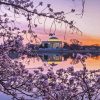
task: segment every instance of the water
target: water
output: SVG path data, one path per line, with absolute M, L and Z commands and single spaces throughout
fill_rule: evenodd
M 45 67 L 43 68 L 53 67 L 54 69 L 65 68 L 72 66 L 74 66 L 75 70 L 79 70 L 83 68 L 83 65 L 84 64 L 87 68 L 89 70 L 93 70 L 100 69 L 100 54 L 98 53 L 99 54 L 91 53 L 93 54 L 87 53 L 78 54 L 74 53 L 42 53 L 35 55 L 35 54 L 32 56 L 28 56 L 24 55 L 23 57 L 20 57 L 20 61 L 27 66 L 25 67 L 30 69 L 33 68 L 33 69 L 39 67 Z M 79 58 L 77 58 L 77 54 L 78 55 L 82 57 L 84 57 L 84 59 L 83 64 L 82 64 Z

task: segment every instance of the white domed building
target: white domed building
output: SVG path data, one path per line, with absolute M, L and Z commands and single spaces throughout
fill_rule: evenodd
M 42 41 L 42 45 L 44 48 L 51 49 L 56 49 L 64 47 L 63 46 L 63 42 L 58 39 L 57 37 L 53 36 L 51 36 L 48 41 Z

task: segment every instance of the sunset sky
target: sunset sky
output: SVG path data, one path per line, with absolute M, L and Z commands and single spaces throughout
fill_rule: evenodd
M 84 15 L 81 19 L 80 16 L 74 16 L 72 15 L 71 17 L 69 13 L 68 17 L 69 15 L 70 17 L 70 19 L 69 20 L 73 18 L 73 20 L 74 18 L 76 22 L 76 26 L 77 26 L 85 33 L 89 33 L 91 35 L 99 36 L 100 34 L 100 27 L 99 29 L 100 25 L 100 0 L 86 0 L 85 6 L 85 10 Z M 46 2 L 48 5 L 48 3 L 52 4 L 52 6 L 55 12 L 56 11 L 62 11 L 62 10 L 66 12 L 66 14 L 69 10 L 70 12 L 70 9 L 76 7 L 76 13 L 80 13 L 81 11 L 81 2 L 78 2 L 82 0 L 76 0 L 75 4 L 72 4 L 74 3 L 70 0 L 43 0 L 45 4 Z M 40 0 L 36 0 L 37 2 Z
M 74 38 L 77 39 L 83 43 L 81 44 L 90 45 L 96 44 L 100 45 L 100 0 L 86 0 L 85 5 L 84 14 L 82 18 L 80 18 L 82 17 L 76 14 L 80 14 L 82 9 L 82 4 L 81 0 L 75 0 L 75 2 L 72 2 L 72 0 L 34 0 L 33 3 L 34 1 L 34 6 L 37 6 L 39 2 L 43 1 L 43 6 L 38 8 L 39 11 L 43 10 L 47 5 L 47 4 L 51 4 L 51 8 L 55 9 L 54 10 L 54 12 L 64 11 L 66 13 L 71 12 L 69 11 L 72 11 L 70 10 L 75 8 L 76 10 L 74 14 L 68 14 L 66 15 L 66 19 L 69 21 L 74 20 L 75 26 L 77 27 L 83 32 L 82 35 L 80 33 L 76 34 L 77 33 L 72 34 L 72 32 L 68 30 L 67 29 L 66 39 L 64 40 L 65 28 L 65 27 L 63 24 L 61 28 L 61 24 L 57 24 L 56 22 L 56 30 L 55 32 L 57 37 L 62 40 L 66 41 L 67 43 L 70 39 Z M 53 20 L 48 18 L 46 21 L 45 26 L 45 32 L 44 31 L 44 20 L 45 20 L 44 18 L 40 18 L 40 22 L 43 24 L 39 24 L 38 21 L 36 19 L 36 23 L 40 25 L 38 25 L 38 27 L 34 29 L 33 27 L 33 29 L 38 35 L 41 39 L 42 40 L 46 40 L 50 37 L 48 35 L 50 33 L 50 28 Z M 17 18 L 19 21 L 18 26 L 20 26 L 20 28 L 24 28 L 24 29 L 26 28 L 28 23 L 25 18 L 18 16 L 17 16 L 16 20 Z M 52 32 L 54 32 L 53 27 L 54 29 L 54 24 L 51 31 Z M 11 12 L 9 13 L 10 16 L 12 15 L 13 17 L 13 14 L 10 14 L 11 13 L 13 12 Z M 34 18 L 37 16 L 34 16 L 33 21 L 33 25 L 34 23 Z M 5 10 L 3 9 L 2 9 L 3 11 Z M 12 19 L 12 17 L 9 18 Z M 47 33 L 48 33 L 47 35 L 46 32 Z M 6 13 L 6 10 L 5 11 Z
M 68 21 L 73 20 L 75 21 L 75 24 L 83 33 L 82 37 L 81 35 L 72 34 L 74 35 L 67 35 L 66 38 L 66 42 L 67 40 L 67 39 L 71 37 L 72 38 L 76 37 L 77 39 L 82 40 L 80 41 L 84 44 L 99 44 L 100 46 L 100 0 L 86 0 L 85 6 L 84 13 L 83 17 L 81 18 L 82 17 L 75 14 L 79 14 L 81 11 L 82 5 L 81 7 L 81 3 L 80 1 L 82 0 L 76 0 L 74 4 L 71 0 L 43 0 L 44 4 L 44 5 L 49 3 L 51 4 L 53 9 L 55 10 L 53 11 L 62 11 L 62 10 L 66 12 L 66 13 L 69 12 L 71 8 L 76 8 L 76 13 L 74 14 L 69 14 L 66 16 Z M 62 39 L 63 39 L 63 36 L 62 35 L 64 30 L 60 28 L 59 29 L 58 27 L 56 32 L 59 38 Z M 35 3 L 36 1 L 36 3 L 42 0 L 34 0 Z M 45 22 L 47 23 L 46 26 L 49 26 L 47 25 L 51 22 L 47 21 L 49 22 Z M 42 26 L 41 29 L 36 32 L 40 32 L 42 30 Z M 58 30 L 62 30 L 63 31 L 58 31 Z M 44 38 L 44 35 L 43 36 Z M 46 38 L 46 35 L 45 36 Z

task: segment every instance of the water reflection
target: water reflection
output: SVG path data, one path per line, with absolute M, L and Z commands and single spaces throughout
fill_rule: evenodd
M 76 53 L 43 53 L 38 55 L 42 60 L 44 62 L 48 62 L 49 64 L 52 63 L 50 64 L 54 63 L 63 62 L 69 60 L 67 59 L 71 59 L 73 61 L 71 63 L 75 64 L 79 63 L 80 60 L 84 62 L 85 62 L 85 60 L 91 57 L 91 58 L 95 59 L 99 59 L 100 55 L 99 53 L 97 54 L 83 53 L 82 54 Z M 55 65 L 56 65 L 56 64 L 55 63 Z
M 61 68 L 62 66 L 62 68 L 73 65 L 73 66 L 77 66 L 74 68 L 79 69 L 83 66 L 83 64 L 87 66 L 89 70 L 90 69 L 99 69 L 100 67 L 100 60 L 99 62 L 100 58 L 100 53 L 90 53 L 92 54 L 88 53 L 73 53 L 67 52 L 69 53 L 38 53 L 38 54 L 36 53 L 32 55 L 26 55 L 22 56 L 19 58 L 20 60 L 21 61 L 25 64 L 31 68 L 35 68 L 37 67 L 44 66 L 44 64 L 46 64 L 45 67 L 46 65 L 51 66 L 55 66 L 55 68 L 59 68 L 59 67 Z M 10 55 L 13 55 L 12 59 L 14 57 L 16 57 L 14 55 L 16 55 L 15 51 L 14 53 L 11 54 L 10 52 Z M 80 60 L 81 58 L 81 62 Z
M 44 64 L 44 63 L 48 65 L 49 66 L 53 66 L 55 69 L 64 68 L 71 66 L 75 66 L 76 71 L 77 70 L 81 70 L 79 69 L 83 68 L 83 64 L 86 65 L 87 68 L 90 69 L 99 69 L 100 67 L 100 61 L 97 59 L 100 59 L 100 53 L 90 53 L 92 54 L 88 53 L 80 53 L 82 54 L 76 53 L 39 53 L 41 54 L 37 54 L 39 55 L 34 57 L 35 56 L 31 56 L 30 59 L 31 59 L 30 64 L 32 64 L 34 66 L 39 66 Z M 33 62 L 32 58 L 33 59 L 35 58 L 35 63 L 33 63 Z M 37 57 L 38 59 L 37 61 L 36 59 Z M 26 58 L 29 59 L 29 57 Z M 81 58 L 82 56 L 84 58 Z M 81 59 L 81 62 L 80 60 Z

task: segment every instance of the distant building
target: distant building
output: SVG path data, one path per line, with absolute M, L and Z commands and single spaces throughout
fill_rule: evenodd
M 53 48 L 51 49 L 62 48 L 63 46 L 63 42 L 58 39 L 57 37 L 53 36 L 51 36 L 48 41 L 42 41 L 42 46 L 45 48 Z

